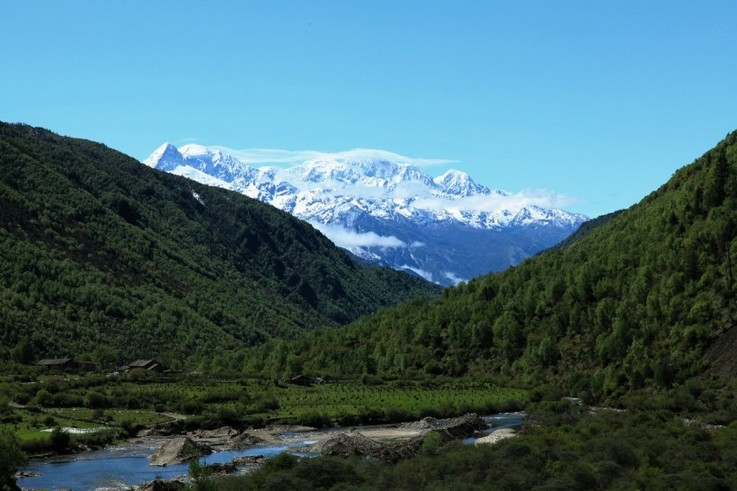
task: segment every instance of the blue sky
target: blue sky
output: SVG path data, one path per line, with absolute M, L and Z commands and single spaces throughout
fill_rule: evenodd
M 356 148 L 381 149 L 412 157 L 455 161 L 425 170 L 436 176 L 451 166 L 465 171 L 482 184 L 511 192 L 531 189 L 554 194 L 566 209 L 593 216 L 629 206 L 668 180 L 676 169 L 691 162 L 737 127 L 737 3 L 733 0 L 695 1 L 461 1 L 457 0 L 285 1 L 56 1 L 12 0 L 4 3 L 0 17 L 0 120 L 42 126 L 62 134 L 99 141 L 142 160 L 165 140 L 179 145 L 192 142 L 240 149 L 257 148 L 334 152 Z

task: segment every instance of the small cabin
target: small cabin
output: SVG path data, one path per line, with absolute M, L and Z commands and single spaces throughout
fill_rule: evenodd
M 164 370 L 163 366 L 157 361 L 153 359 L 141 359 L 134 361 L 127 365 L 120 368 L 120 372 L 126 372 L 135 369 L 140 369 L 148 371 L 163 372 Z

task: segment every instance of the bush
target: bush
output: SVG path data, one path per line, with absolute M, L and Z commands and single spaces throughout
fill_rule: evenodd
M 89 408 L 98 409 L 110 407 L 110 403 L 109 398 L 105 395 L 98 392 L 93 391 L 89 392 L 85 399 L 85 406 Z
M 136 424 L 130 420 L 126 419 L 121 422 L 121 428 L 124 434 L 129 437 L 134 437 L 142 426 Z
M 0 427 L 0 489 L 17 489 L 15 482 L 15 474 L 19 467 L 25 463 L 26 459 L 24 454 L 14 433 L 9 429 L 5 427 Z
M 291 469 L 298 464 L 299 459 L 295 456 L 286 452 L 284 452 L 271 459 L 266 461 L 262 467 L 265 472 L 272 472 L 278 470 L 282 470 Z
M 300 415 L 298 418 L 298 423 L 307 426 L 318 428 L 324 428 L 332 426 L 332 422 L 331 418 L 327 414 L 315 412 L 310 412 Z
M 439 448 L 443 446 L 443 439 L 441 434 L 436 431 L 431 431 L 425 438 L 422 444 L 421 450 L 423 454 L 428 455 L 436 455 Z
M 197 459 L 193 459 L 189 466 L 189 474 L 194 483 L 194 489 L 197 491 L 215 491 L 217 488 L 216 484 L 211 480 L 212 468 L 202 463 Z
M 253 411 L 259 413 L 273 411 L 277 410 L 281 407 L 278 401 L 272 394 L 261 394 L 254 402 L 253 407 Z
M 186 414 L 192 415 L 197 414 L 202 414 L 206 409 L 206 405 L 202 401 L 196 400 L 190 400 L 182 403 L 180 407 L 182 412 Z
M 51 447 L 54 452 L 60 453 L 64 452 L 68 450 L 71 442 L 71 436 L 61 428 L 57 426 L 53 430 L 51 434 Z
M 385 422 L 390 423 L 399 423 L 409 421 L 413 419 L 413 414 L 407 411 L 394 407 L 384 408 L 384 418 Z
M 355 485 L 360 483 L 364 480 L 357 473 L 351 463 L 341 459 L 326 457 L 307 459 L 300 461 L 294 469 L 294 473 L 296 477 L 309 483 L 317 489 L 330 489 L 339 484 Z

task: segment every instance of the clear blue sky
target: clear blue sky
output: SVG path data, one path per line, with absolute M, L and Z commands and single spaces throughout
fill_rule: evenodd
M 334 151 L 373 147 L 417 158 L 446 159 L 484 185 L 513 192 L 528 188 L 548 190 L 576 200 L 565 208 L 593 216 L 631 205 L 669 179 L 676 169 L 694 160 L 737 126 L 737 2 L 733 0 L 592 1 L 334 0 L 192 1 L 8 0 L 0 10 L 0 120 L 42 126 L 63 134 L 96 140 L 142 160 L 164 141 L 246 148 Z M 449 166 L 426 170 L 436 176 Z

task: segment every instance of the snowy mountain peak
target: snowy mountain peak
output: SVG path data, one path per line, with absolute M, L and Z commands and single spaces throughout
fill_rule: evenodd
M 301 180 L 305 182 L 319 183 L 329 181 L 333 181 L 349 183 L 355 182 L 359 176 L 350 165 L 334 160 L 316 160 L 294 167 L 292 170 L 299 175 Z
M 167 142 L 156 149 L 148 158 L 143 161 L 145 165 L 162 170 L 171 170 L 184 161 L 184 158 L 177 148 L 172 144 Z
M 490 194 L 490 190 L 485 186 L 475 183 L 467 173 L 454 169 L 450 169 L 442 175 L 432 180 L 440 188 L 443 193 L 459 196 L 469 196 L 479 194 Z
M 441 284 L 449 284 L 513 264 L 564 238 L 578 227 L 587 217 L 541 206 L 545 200 L 537 196 L 512 195 L 478 184 L 465 172 L 452 169 L 433 179 L 417 164 L 438 163 L 408 158 L 387 152 L 362 149 L 336 153 L 267 151 L 289 159 L 290 167 L 276 166 L 255 168 L 236 157 L 249 151 L 235 152 L 192 144 L 177 148 L 165 143 L 143 162 L 147 165 L 203 182 L 234 190 L 277 207 L 313 224 L 338 245 L 361 257 L 400 269 L 408 269 Z M 268 162 L 283 164 L 286 160 L 276 159 Z M 301 161 L 291 158 L 298 154 L 304 157 Z
M 248 176 L 256 171 L 251 168 L 232 155 L 228 155 L 217 149 L 207 147 L 197 144 L 188 144 L 178 148 L 182 159 L 181 165 L 190 167 L 204 173 L 223 181 L 230 182 L 239 177 Z

